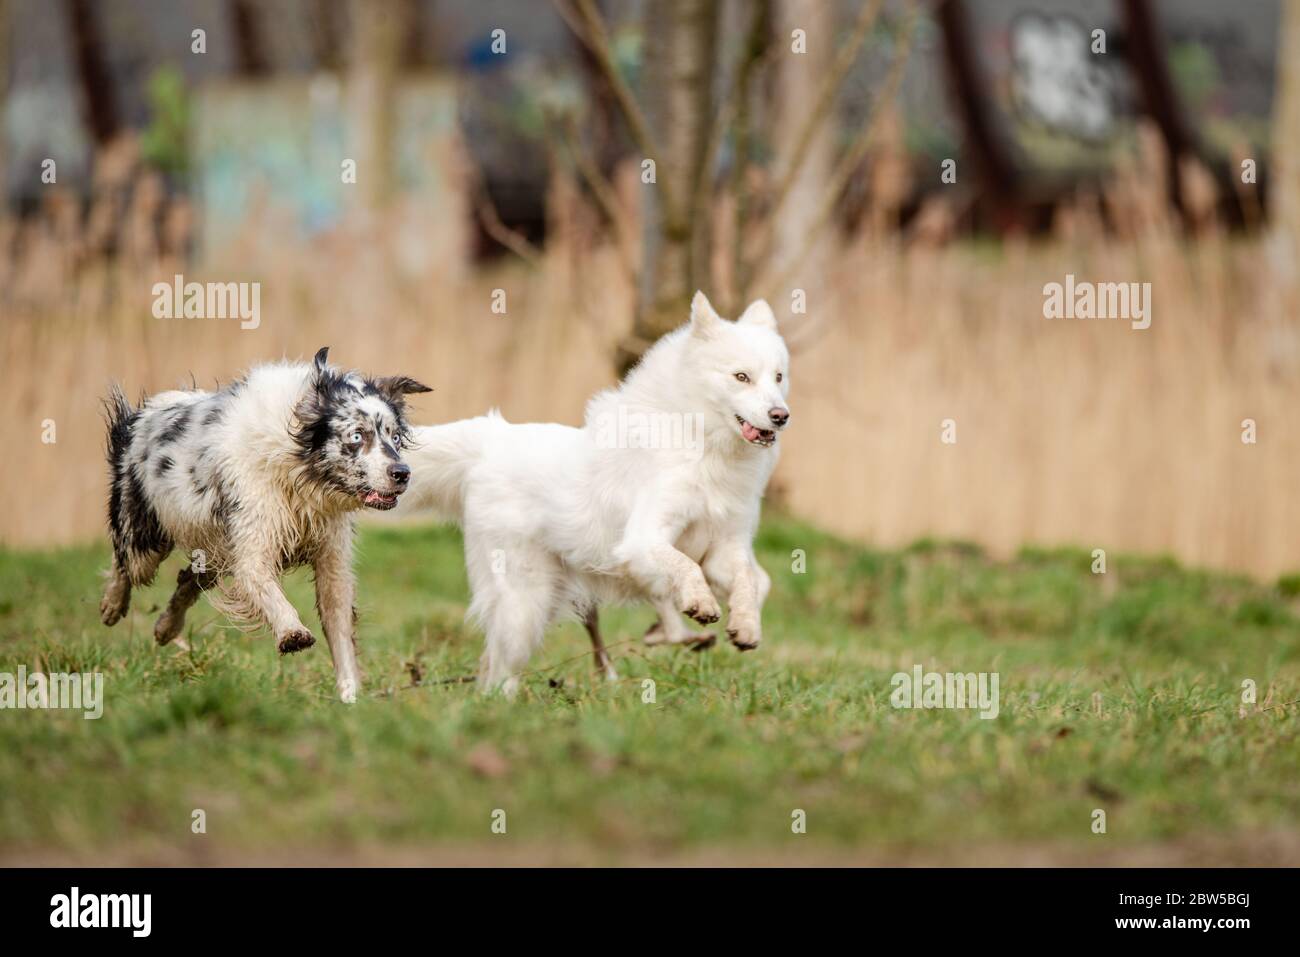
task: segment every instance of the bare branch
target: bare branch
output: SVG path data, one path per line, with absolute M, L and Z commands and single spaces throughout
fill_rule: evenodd
M 748 216 L 748 193 L 745 181 L 750 155 L 750 128 L 749 105 L 752 80 L 769 62 L 775 45 L 767 43 L 769 4 L 759 2 L 755 4 L 745 45 L 740 54 L 731 92 L 718 116 L 718 124 L 713 131 L 719 143 L 726 126 L 734 115 L 734 154 L 731 175 L 731 188 L 733 199 L 733 215 L 732 268 L 734 292 L 739 302 L 732 304 L 735 312 L 742 305 L 749 286 L 748 263 L 744 255 L 744 241 Z M 712 156 L 712 146 L 706 156 Z
M 638 276 L 635 250 L 626 218 L 619 204 L 616 191 L 610 182 L 580 146 L 571 116 L 559 123 L 562 142 L 568 150 L 578 171 L 591 190 L 611 227 L 622 264 L 635 288 Z
M 541 252 L 527 238 L 517 231 L 505 225 L 492 201 L 483 178 L 479 174 L 474 191 L 474 200 L 477 213 L 485 231 L 494 240 L 517 255 L 531 266 L 535 267 L 540 265 L 542 257 Z
M 582 29 L 574 31 L 579 40 L 589 48 L 613 92 L 615 100 L 628 125 L 635 143 L 645 158 L 654 158 L 655 152 L 649 126 L 629 87 L 615 66 L 608 35 L 592 0 L 573 0 Z M 665 206 L 670 210 L 677 211 L 672 188 L 665 179 L 658 183 Z M 573 29 L 573 21 L 564 7 L 564 0 L 552 0 L 566 23 Z
M 899 47 L 869 121 L 858 134 L 837 165 L 819 206 L 817 216 L 796 256 L 764 291 L 764 296 L 770 296 L 784 288 L 812 249 L 815 239 L 819 236 L 848 181 L 873 142 L 889 106 L 895 99 L 909 55 L 920 10 L 917 0 L 908 0 L 908 13 L 902 29 Z

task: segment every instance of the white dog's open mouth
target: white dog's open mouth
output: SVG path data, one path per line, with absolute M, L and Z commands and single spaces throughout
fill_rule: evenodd
M 376 490 L 371 489 L 361 493 L 361 501 L 364 506 L 381 510 L 387 510 L 396 507 L 399 495 L 382 493 Z
M 776 431 L 761 429 L 756 427 L 737 414 L 735 417 L 740 426 L 742 437 L 749 443 L 765 447 L 771 447 L 776 442 Z

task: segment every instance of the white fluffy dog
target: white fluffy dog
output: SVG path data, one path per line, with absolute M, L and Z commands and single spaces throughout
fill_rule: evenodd
M 577 615 L 587 623 L 600 667 L 614 677 L 595 624 L 600 603 L 649 599 L 661 618 L 645 637 L 648 642 L 690 642 L 710 637 L 688 633 L 679 612 L 705 625 L 720 619 L 719 596 L 729 607 L 726 635 L 741 650 L 756 648 L 761 639 L 760 610 L 770 583 L 751 550 L 762 496 L 777 459 L 777 433 L 788 424 L 788 352 L 768 303 L 756 300 L 734 323 L 719 317 L 702 292 L 692 302 L 691 322 L 655 343 L 618 389 L 602 392 L 590 400 L 583 429 L 554 424 L 509 424 L 497 413 L 438 426 L 413 428 L 412 481 L 399 512 L 429 507 L 462 524 L 472 598 L 471 615 L 487 632 L 479 676 L 482 687 L 512 694 L 547 625 L 563 615 Z

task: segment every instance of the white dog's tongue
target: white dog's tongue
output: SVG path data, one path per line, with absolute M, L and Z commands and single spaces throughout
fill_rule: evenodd
M 758 440 L 762 432 L 747 421 L 742 421 L 742 433 L 744 438 L 748 441 L 753 442 Z

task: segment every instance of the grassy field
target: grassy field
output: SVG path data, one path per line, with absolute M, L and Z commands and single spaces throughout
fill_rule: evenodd
M 326 646 L 280 661 L 266 635 L 239 633 L 201 602 L 192 613 L 185 647 L 154 648 L 150 629 L 167 584 L 138 592 L 129 618 L 109 631 L 95 615 L 105 548 L 0 553 L 0 670 L 103 671 L 106 701 L 101 720 L 84 720 L 79 712 L 0 711 L 0 858 L 8 862 L 382 862 L 1123 863 L 1300 863 L 1300 627 L 1291 580 L 1273 586 L 1183 569 L 1168 561 L 1110 555 L 1107 574 L 1093 575 L 1085 551 L 1024 552 L 1011 562 L 993 563 L 973 547 L 924 543 L 894 553 L 861 549 L 777 516 L 760 533 L 760 559 L 775 578 L 760 651 L 742 655 L 723 643 L 706 652 L 641 646 L 648 610 L 609 610 L 603 618 L 623 681 L 595 681 L 585 636 L 576 625 L 554 630 L 516 702 L 479 697 L 470 685 L 437 682 L 474 672 L 481 640 L 461 623 L 467 592 L 457 533 L 438 527 L 367 527 L 360 546 L 361 652 L 367 692 L 353 708 L 336 702 Z M 991 721 L 966 711 L 896 709 L 890 705 L 890 677 L 919 663 L 928 671 L 998 672 L 1001 714 Z M 296 572 L 287 583 L 291 597 L 314 629 L 309 577 Z M 1242 705 L 1241 683 L 1257 682 L 1258 703 Z M 794 810 L 806 811 L 807 834 L 791 833 Z M 206 813 L 206 834 L 191 833 L 193 809 Z M 490 830 L 496 809 L 506 812 L 506 834 Z M 1098 808 L 1106 810 L 1106 834 L 1090 830 Z M 806 572 L 791 571 L 794 549 L 806 553 Z M 647 677 L 655 682 L 655 703 L 642 701 Z M 180 559 L 172 557 L 159 581 L 170 582 Z

